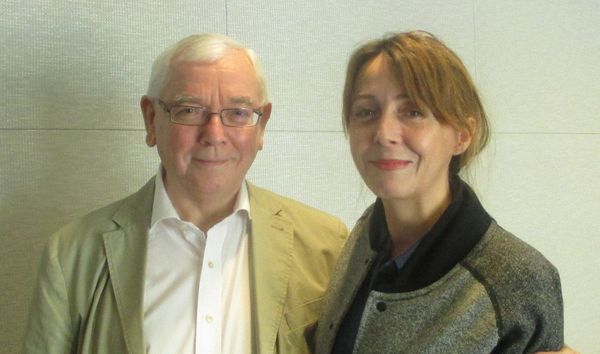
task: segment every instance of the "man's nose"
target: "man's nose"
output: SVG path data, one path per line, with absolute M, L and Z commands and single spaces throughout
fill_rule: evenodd
M 221 120 L 220 114 L 215 112 L 210 112 L 204 125 L 200 127 L 201 131 L 200 140 L 210 145 L 224 144 L 225 140 L 225 128 Z

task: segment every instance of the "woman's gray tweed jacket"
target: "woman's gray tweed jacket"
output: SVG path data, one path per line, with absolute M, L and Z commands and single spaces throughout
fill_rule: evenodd
M 369 291 L 355 340 L 353 353 L 521 353 L 561 349 L 563 342 L 563 306 L 558 271 L 535 249 L 503 229 L 490 218 L 481 233 L 460 259 L 438 279 L 419 288 L 398 292 Z M 354 228 L 343 250 L 333 275 L 316 335 L 316 354 L 331 353 L 339 327 L 376 258 L 378 252 L 373 249 L 369 234 L 375 204 L 367 209 Z M 466 183 L 462 191 L 467 201 L 479 211 L 486 212 Z M 425 277 L 432 261 L 424 257 L 415 269 L 414 279 Z M 454 248 L 463 242 L 460 233 L 454 233 L 451 240 L 442 241 Z M 421 243 L 411 258 L 417 256 Z

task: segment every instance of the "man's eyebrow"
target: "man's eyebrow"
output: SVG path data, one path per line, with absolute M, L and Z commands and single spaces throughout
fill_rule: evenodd
M 247 106 L 253 106 L 253 102 L 251 98 L 244 96 L 235 96 L 237 97 L 232 97 L 228 99 L 228 103 L 235 104 L 239 104 Z
M 195 104 L 202 105 L 201 102 L 200 98 L 192 96 L 182 95 L 178 95 L 179 96 L 176 96 L 174 102 L 173 100 L 173 104 L 182 104 L 191 103 Z
M 173 104 L 195 104 L 203 106 L 202 100 L 199 97 L 183 95 L 178 95 L 173 102 Z M 250 97 L 244 96 L 236 96 L 228 99 L 227 102 L 229 104 L 236 105 L 240 105 L 252 107 L 254 105 L 253 101 Z

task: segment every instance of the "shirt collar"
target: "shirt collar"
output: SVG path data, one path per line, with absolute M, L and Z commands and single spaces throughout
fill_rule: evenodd
M 233 213 L 237 213 L 240 211 L 245 211 L 247 214 L 249 219 L 251 219 L 249 199 L 247 185 L 246 181 L 244 180 L 241 185 L 236 201 L 234 205 Z
M 152 213 L 150 228 L 154 227 L 155 224 L 164 219 L 176 219 L 182 221 L 172 203 L 167 193 L 162 176 L 163 172 L 162 164 L 161 166 L 160 164 L 158 172 L 155 177 L 155 188 Z M 251 219 L 249 199 L 246 181 L 244 180 L 237 195 L 232 214 L 235 214 L 241 211 L 245 211 L 248 216 L 248 219 Z
M 155 177 L 155 188 L 151 221 L 151 229 L 158 221 L 171 218 L 180 220 L 179 216 L 177 212 L 173 206 L 167 193 L 164 184 L 162 176 L 162 166 L 160 166 L 158 172 Z
M 407 250 L 402 254 L 393 259 L 393 261 L 397 269 L 400 270 L 408 260 L 414 252 L 419 244 L 420 243 L 420 239 L 419 239 Z

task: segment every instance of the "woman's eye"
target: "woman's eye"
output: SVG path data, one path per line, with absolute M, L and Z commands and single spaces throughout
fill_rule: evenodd
M 372 119 L 376 117 L 376 113 L 374 110 L 366 108 L 360 108 L 355 110 L 354 110 L 352 114 L 352 118 L 356 120 L 367 120 Z
M 419 110 L 404 110 L 400 112 L 400 116 L 404 118 L 413 119 L 418 118 L 422 118 L 424 117 L 423 113 Z

